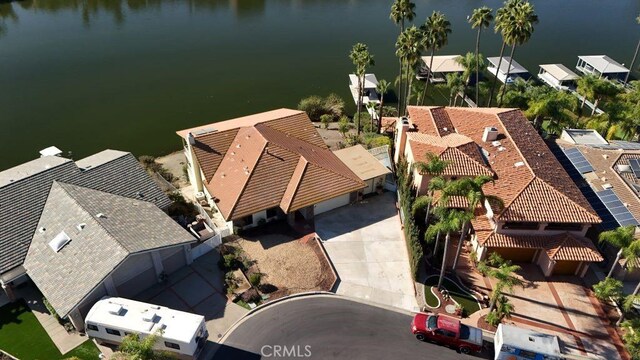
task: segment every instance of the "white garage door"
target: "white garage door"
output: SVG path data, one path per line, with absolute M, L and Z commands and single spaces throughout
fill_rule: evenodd
M 314 214 L 317 215 L 330 210 L 349 204 L 350 194 L 344 194 L 346 195 L 339 196 L 314 205 Z

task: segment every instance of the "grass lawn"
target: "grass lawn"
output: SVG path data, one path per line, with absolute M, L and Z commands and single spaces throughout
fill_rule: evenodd
M 476 299 L 463 290 L 454 282 L 444 277 L 443 283 L 443 287 L 448 290 L 451 297 L 458 303 L 464 307 L 469 315 L 481 309 Z M 425 285 L 425 294 L 426 302 L 431 306 L 437 305 L 437 301 L 431 291 L 431 287 L 437 285 L 438 280 L 438 276 L 432 276 L 427 279 Z
M 88 340 L 70 352 L 64 355 L 61 354 L 24 301 L 19 301 L 15 303 L 8 304 L 0 308 L 0 348 L 22 360 L 57 360 L 66 359 L 75 356 L 83 360 L 94 360 L 98 359 L 99 352 L 94 343 Z

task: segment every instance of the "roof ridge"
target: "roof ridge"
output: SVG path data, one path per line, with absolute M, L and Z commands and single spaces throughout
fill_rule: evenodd
M 286 208 L 287 210 L 283 209 L 283 210 L 287 211 L 290 208 L 293 201 L 300 188 L 299 185 L 307 170 L 310 162 L 302 156 L 300 156 L 298 162 L 296 165 L 296 169 L 293 170 L 295 175 L 295 171 L 300 164 L 303 164 L 303 168 L 296 180 L 295 186 L 293 188 L 293 192 L 290 197 L 287 204 Z M 292 185 L 294 180 L 294 176 L 292 176 L 285 190 L 286 195 L 288 188 Z M 284 193 L 280 203 L 281 207 L 284 199 Z
M 461 146 L 467 145 L 470 143 L 465 143 L 453 148 L 462 154 L 467 158 L 483 168 L 487 169 L 487 170 L 495 175 L 495 171 L 494 171 L 488 167 L 487 166 L 486 164 L 483 164 L 478 161 L 463 151 L 458 148 Z
M 103 193 L 110 194 L 99 190 L 91 189 L 86 187 L 60 182 L 54 180 L 52 186 L 57 183 L 67 196 L 71 198 L 85 213 L 89 215 L 93 222 L 95 223 L 107 233 L 118 245 L 121 248 L 129 254 L 130 250 L 125 247 L 107 228 L 96 219 L 94 215 L 79 202 L 74 195 L 70 193 L 66 187 L 77 187 Z M 112 194 L 111 195 L 117 196 L 119 195 Z
M 127 156 L 127 155 L 131 155 L 137 162 L 139 160 L 130 152 L 123 151 L 111 149 L 107 149 L 97 153 L 89 156 L 72 162 L 82 171 L 90 171 L 90 170 L 98 168 L 104 165 L 112 163 L 112 162 L 123 158 Z M 122 156 L 119 156 L 102 163 L 95 166 L 91 166 L 87 168 L 81 168 L 77 165 L 77 161 L 81 161 L 85 159 L 103 152 L 105 151 L 116 151 L 123 152 Z
M 234 199 L 233 204 L 229 210 L 229 217 L 233 213 L 239 202 L 240 198 L 248 184 L 255 172 L 254 171 L 250 171 L 246 180 L 238 193 L 237 197 Z M 260 135 L 265 141 L 260 152 L 260 155 L 256 157 L 255 161 L 252 165 L 251 169 L 255 169 L 256 165 L 264 155 L 265 151 L 265 147 L 267 147 L 270 142 L 268 141 L 260 134 Z M 256 130 L 257 134 L 260 132 Z M 215 173 L 214 176 L 215 178 Z M 213 181 L 213 176 L 212 179 Z
M 505 203 L 503 208 L 499 215 L 498 214 L 499 218 L 517 199 L 521 197 L 523 193 L 532 183 L 536 178 L 535 174 L 526 184 L 516 196 L 507 204 Z
M 533 169 L 530 165 L 528 161 L 522 152 L 519 146 L 509 132 L 508 128 L 504 124 L 500 115 L 507 114 L 511 112 L 520 111 L 519 109 L 513 109 L 511 110 L 494 114 L 500 123 L 505 132 L 510 140 L 515 146 L 514 147 L 523 162 L 527 167 L 533 177 L 537 177 L 537 176 Z M 525 186 L 523 189 L 527 187 Z

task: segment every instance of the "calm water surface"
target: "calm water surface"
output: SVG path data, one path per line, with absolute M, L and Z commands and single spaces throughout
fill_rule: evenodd
M 394 46 L 398 30 L 387 18 L 391 0 L 183 0 L 30 0 L 0 4 L 0 170 L 36 157 L 38 150 L 53 144 L 79 158 L 105 148 L 128 150 L 138 155 L 167 153 L 180 147 L 180 141 L 173 131 L 191 126 L 281 107 L 294 107 L 302 96 L 338 92 L 353 107 L 348 93 L 346 75 L 352 67 L 347 55 L 354 42 L 367 42 L 375 56 L 377 64 L 373 70 L 379 78 L 394 79 L 397 71 Z M 640 10 L 639 0 L 545 0 L 533 2 L 541 19 L 530 42 L 516 53 L 516 60 L 534 72 L 540 63 L 559 62 L 573 68 L 578 54 L 607 54 L 624 63 L 630 62 L 640 29 L 634 20 Z M 502 1 L 458 0 L 416 0 L 419 24 L 433 10 L 441 10 L 451 19 L 453 31 L 448 45 L 440 54 L 459 54 L 473 49 L 476 34 L 467 26 L 466 17 L 473 8 L 486 4 L 496 9 Z M 498 56 L 500 38 L 487 31 L 482 51 L 485 55 Z

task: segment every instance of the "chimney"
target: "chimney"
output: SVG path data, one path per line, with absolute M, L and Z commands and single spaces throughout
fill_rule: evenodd
M 191 145 L 195 145 L 195 138 L 193 134 L 194 133 L 189 132 L 187 135 L 187 140 L 190 146 Z
M 482 138 L 483 142 L 492 142 L 497 140 L 498 134 L 498 129 L 494 127 L 486 127 L 484 130 Z
M 410 127 L 410 123 L 408 117 L 402 117 L 397 120 L 396 126 L 396 135 L 395 144 L 396 148 L 395 151 L 394 160 L 396 163 L 399 161 L 400 157 L 404 155 L 406 144 L 407 136 L 406 134 Z

